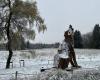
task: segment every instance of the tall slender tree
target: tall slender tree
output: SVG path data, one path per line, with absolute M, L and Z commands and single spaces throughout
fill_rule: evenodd
M 36 38 L 35 37 L 35 33 L 34 26 L 38 29 L 39 32 L 46 30 L 46 25 L 45 27 L 44 21 L 41 17 L 38 11 L 38 9 L 35 1 L 31 2 L 31 3 L 27 1 L 17 0 L 0 0 L 0 32 L 1 30 L 0 34 L 2 37 L 0 39 L 5 38 L 3 39 L 7 38 L 8 41 L 7 46 L 8 44 L 7 48 L 9 52 L 8 59 L 7 58 L 6 68 L 9 68 L 10 66 L 10 62 L 13 55 L 13 51 L 11 47 L 12 37 L 13 34 L 17 32 L 21 35 L 22 35 L 23 38 L 32 39 Z
M 92 48 L 95 48 L 100 49 L 100 28 L 99 24 L 96 24 L 94 27 L 92 37 L 92 44 L 91 42 L 92 46 L 91 44 Z
M 76 30 L 74 34 L 74 47 L 77 48 L 83 48 L 82 36 L 81 35 L 80 31 Z

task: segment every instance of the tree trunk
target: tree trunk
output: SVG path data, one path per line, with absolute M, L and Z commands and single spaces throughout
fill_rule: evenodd
M 9 4 L 9 15 L 6 25 L 6 29 L 8 42 L 7 49 L 8 47 L 9 54 L 6 65 L 6 69 L 9 68 L 10 68 L 10 62 L 13 54 L 11 46 L 11 39 L 10 32 L 11 20 L 12 16 L 11 7 L 11 2 L 12 1 L 8 0 Z

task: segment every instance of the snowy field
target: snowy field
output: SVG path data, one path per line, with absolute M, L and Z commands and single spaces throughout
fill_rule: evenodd
M 13 66 L 11 63 L 11 68 L 9 69 L 5 69 L 6 62 L 8 54 L 8 52 L 6 51 L 0 51 L 0 80 L 13 80 L 15 79 L 15 75 L 16 71 L 18 71 L 18 75 L 17 76 L 21 78 L 22 76 L 22 78 L 25 77 L 26 79 L 27 80 L 31 80 L 27 78 L 29 78 L 30 75 L 32 77 L 40 73 L 41 66 L 42 67 L 49 68 L 53 66 L 53 58 L 56 53 L 57 53 L 57 49 L 38 49 L 36 50 L 28 50 L 18 51 L 14 51 L 13 57 L 11 61 L 13 62 Z M 97 69 L 100 65 L 100 50 L 90 49 L 75 49 L 77 60 L 78 64 L 82 66 L 82 68 L 86 68 L 93 69 L 91 68 Z M 24 60 L 24 63 L 23 65 L 23 61 L 19 61 L 22 60 Z M 24 80 L 23 78 L 22 80 Z

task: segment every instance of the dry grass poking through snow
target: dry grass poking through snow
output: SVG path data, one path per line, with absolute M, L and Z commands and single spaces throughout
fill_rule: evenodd
M 26 77 L 22 78 L 18 78 L 18 80 L 100 80 L 100 71 L 95 69 L 86 69 L 82 68 L 84 69 L 77 69 L 73 71 L 68 71 L 57 69 L 59 70 L 55 69 L 51 69 L 41 73 L 35 76 L 32 76 L 28 78 Z
M 75 70 L 72 72 L 73 71 L 69 72 L 71 71 L 60 70 L 54 69 L 50 69 L 52 70 L 49 70 L 40 74 L 36 76 L 37 77 L 32 80 L 100 80 L 100 72 L 98 70 L 92 69 L 79 69 Z

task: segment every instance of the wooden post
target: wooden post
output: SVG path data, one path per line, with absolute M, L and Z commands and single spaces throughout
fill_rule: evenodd
M 23 59 L 23 67 L 25 67 L 25 61 Z
M 18 72 L 19 71 L 16 71 L 15 76 L 15 80 L 17 80 Z

